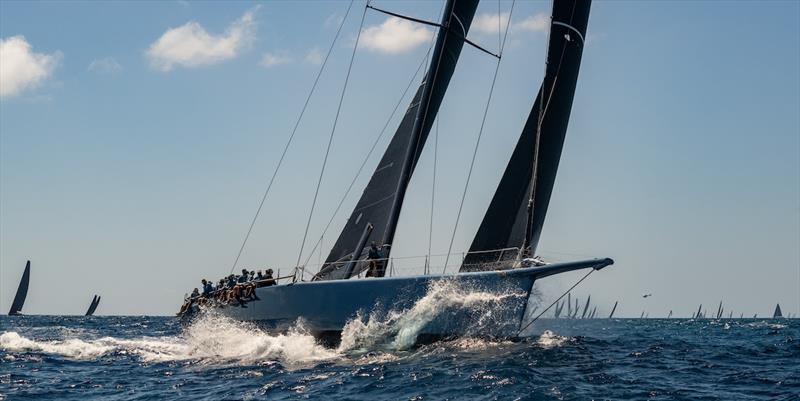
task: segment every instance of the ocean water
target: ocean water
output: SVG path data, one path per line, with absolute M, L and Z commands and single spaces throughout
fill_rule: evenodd
M 421 325 L 419 315 L 408 315 L 379 324 L 362 318 L 348 325 L 339 348 L 325 348 L 300 328 L 287 334 L 271 334 L 255 326 L 209 315 L 184 328 L 173 317 L 86 317 L 44 316 L 0 317 L 0 400 L 234 400 L 335 399 L 366 400 L 580 400 L 599 399 L 666 400 L 800 400 L 800 320 L 738 319 L 727 320 L 643 319 L 539 320 L 530 336 L 520 341 L 492 341 L 474 338 L 462 338 L 420 346 L 397 341 L 399 335 L 408 336 Z M 402 325 L 387 331 L 387 325 Z

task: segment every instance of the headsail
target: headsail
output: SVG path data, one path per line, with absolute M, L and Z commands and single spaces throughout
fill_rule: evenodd
M 350 275 L 357 274 L 361 269 L 344 269 L 350 260 L 359 258 L 363 249 L 356 249 L 369 224 L 373 228 L 368 240 L 383 244 L 391 245 L 407 187 L 434 121 L 454 71 L 478 4 L 478 0 L 447 0 L 428 71 L 403 118 L 395 134 L 351 215 L 326 260 L 326 264 L 314 278 L 320 280 L 349 278 L 345 271 L 350 271 Z M 387 257 L 389 252 L 385 251 L 383 257 Z
M 591 0 L 554 0 L 550 33 L 545 77 L 523 130 L 502 178 L 462 266 L 460 271 L 492 270 L 499 267 L 493 263 L 516 258 L 520 252 L 499 251 L 489 252 L 485 251 L 527 247 L 525 254 L 533 256 L 538 243 L 554 184 L 572 106 L 584 44 L 590 8 Z
M 85 315 L 86 316 L 92 316 L 95 312 L 99 304 L 100 300 L 100 296 L 95 294 Z
M 20 315 L 27 295 L 29 285 L 30 277 L 30 261 L 27 261 L 25 269 L 23 273 L 22 278 L 19 285 L 11 307 L 8 314 L 12 316 L 15 315 Z

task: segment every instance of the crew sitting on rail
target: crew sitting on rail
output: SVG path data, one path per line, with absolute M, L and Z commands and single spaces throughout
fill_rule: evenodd
M 207 279 L 202 279 L 201 281 L 203 290 L 201 294 L 205 297 L 209 296 L 214 290 L 213 286 L 211 282 L 206 280 Z
M 248 281 L 248 279 L 249 273 L 247 269 L 242 269 L 242 273 L 237 279 L 237 283 L 244 283 Z
M 276 279 L 273 278 L 273 270 L 271 269 L 266 269 L 265 274 L 261 276 L 257 283 L 258 287 L 262 287 L 276 285 L 277 283 Z
M 373 241 L 370 246 L 368 253 L 369 267 L 365 277 L 383 277 L 385 274 L 385 264 L 383 260 L 381 260 L 383 257 L 381 250 L 377 246 L 376 242 Z

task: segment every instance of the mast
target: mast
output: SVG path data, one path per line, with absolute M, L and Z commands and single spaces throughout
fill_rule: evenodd
M 382 258 L 388 258 L 408 186 L 453 74 L 475 13 L 479 0 L 447 0 L 434 46 L 430 64 L 426 74 L 397 130 L 357 204 L 319 273 L 315 276 L 315 280 L 345 279 L 361 271 L 357 268 L 348 274 L 343 267 L 361 250 L 356 249 L 365 227 L 370 224 L 375 228 L 368 239 L 384 246 Z
M 29 285 L 30 277 L 30 261 L 28 260 L 25 268 L 19 285 L 10 309 L 8 313 L 9 316 L 20 315 L 27 295 Z
M 591 4 L 591 0 L 554 0 L 548 48 L 545 76 L 516 146 L 478 231 L 470 247 L 470 252 L 462 263 L 461 271 L 491 270 L 510 265 L 497 263 L 523 256 L 534 256 L 541 233 L 554 184 L 567 129 L 577 82 Z M 507 249 L 518 248 L 520 252 L 486 251 Z

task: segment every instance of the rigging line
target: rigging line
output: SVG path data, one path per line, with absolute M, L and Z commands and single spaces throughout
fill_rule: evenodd
M 531 242 L 533 238 L 528 238 L 529 235 L 533 237 L 533 217 L 536 191 L 535 191 L 538 178 L 538 161 L 540 145 L 541 129 L 545 113 L 547 112 L 552 97 L 567 48 L 567 44 L 565 44 L 562 49 L 555 75 L 554 74 L 553 82 L 548 92 L 546 103 L 544 99 L 544 84 L 542 87 L 541 95 L 539 101 L 539 114 L 537 120 L 537 130 L 535 140 L 531 182 L 530 185 L 530 192 L 528 204 L 528 217 L 525 242 L 520 249 L 519 258 L 522 259 L 522 254 L 528 250 L 525 248 L 531 248 Z M 546 60 L 545 71 L 545 80 L 547 76 L 547 62 Z M 552 32 L 548 33 L 548 44 L 549 42 L 549 36 Z M 549 54 L 549 45 L 547 52 Z M 529 255 L 533 257 L 536 255 Z
M 363 170 L 371 155 L 384 135 L 388 127 L 417 77 L 422 68 L 426 63 L 427 58 L 432 49 L 432 43 L 426 55 L 422 60 L 397 103 L 382 129 L 378 137 L 376 138 L 358 170 L 356 174 L 353 178 L 331 217 L 322 232 L 319 239 L 312 249 L 311 253 L 319 247 L 321 252 L 322 249 L 321 244 L 322 238 L 327 232 L 343 204 Z M 303 263 L 303 267 L 307 265 L 310 259 L 310 257 Z
M 378 8 L 368 4 L 366 7 L 373 10 L 395 17 L 406 20 L 422 24 L 441 28 L 443 26 L 438 23 L 420 19 L 396 13 L 386 10 Z
M 438 150 L 439 128 L 439 118 L 435 119 L 436 129 L 434 135 L 434 157 L 432 179 L 431 204 L 429 226 L 428 251 L 427 254 L 425 270 L 425 274 L 428 274 L 430 270 L 430 262 L 432 246 L 432 242 L 434 218 L 435 197 L 436 185 L 436 181 Z
M 445 274 L 449 260 L 463 207 L 465 199 L 471 178 L 479 146 L 484 129 L 486 120 L 491 102 L 501 62 L 501 57 L 499 57 L 496 66 L 486 105 L 484 111 L 478 135 L 474 149 L 464 188 L 459 206 L 453 231 L 447 253 L 442 274 Z M 506 41 L 516 0 L 513 0 L 509 13 L 508 21 L 506 25 L 505 32 L 499 50 L 502 55 Z
M 246 244 L 257 220 L 278 173 L 303 117 L 311 98 L 314 93 L 321 76 L 324 70 L 330 55 L 339 36 L 355 0 L 351 0 L 346 11 L 346 13 L 339 26 L 329 49 L 321 65 L 311 89 L 306 99 L 286 144 L 284 147 L 276 167 L 260 202 L 256 212 L 250 224 L 244 239 L 235 259 L 230 271 L 232 273 L 236 267 Z
M 529 322 L 522 327 L 517 333 L 517 337 L 526 329 L 542 316 L 545 313 L 570 292 L 593 273 L 595 270 L 594 268 L 591 270 L 579 280 L 574 284 L 565 292 L 546 308 L 542 312 Z
M 398 18 L 430 26 L 437 27 L 455 35 L 466 43 L 483 52 L 496 58 L 500 58 L 500 55 L 492 52 L 472 41 L 468 39 L 465 35 L 461 34 L 454 30 L 451 31 L 449 27 L 441 24 L 420 19 L 403 15 L 367 5 L 367 8 Z M 461 26 L 463 32 L 463 25 L 456 15 L 453 14 L 456 20 Z
M 297 260 L 295 271 L 295 276 L 299 267 L 307 237 L 320 189 L 335 132 L 338 122 L 343 102 L 350 77 L 355 56 L 363 26 L 367 9 L 365 6 L 361 19 L 357 35 L 346 74 L 345 80 L 340 97 L 326 150 L 312 203 Z

